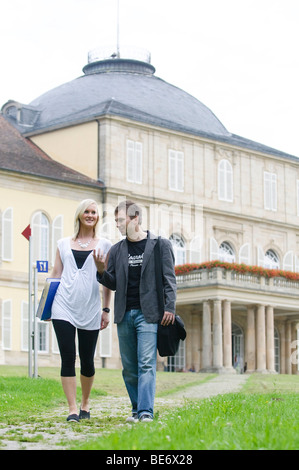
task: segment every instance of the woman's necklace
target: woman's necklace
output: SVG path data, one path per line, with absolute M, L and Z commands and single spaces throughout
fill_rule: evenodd
M 79 239 L 77 240 L 80 247 L 83 248 L 87 248 L 91 242 L 92 241 L 92 237 L 88 242 L 84 243 L 82 243 Z

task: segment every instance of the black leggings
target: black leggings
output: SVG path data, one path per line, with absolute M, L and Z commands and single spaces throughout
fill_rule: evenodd
M 76 329 L 73 325 L 66 321 L 62 320 L 53 320 L 52 321 L 56 335 L 61 357 L 61 376 L 66 377 L 71 377 L 75 376 L 76 347 L 75 343 Z M 95 374 L 94 361 L 94 357 L 99 330 L 87 330 L 77 329 L 78 335 L 78 349 L 80 360 L 81 369 L 80 371 L 82 376 L 91 377 Z

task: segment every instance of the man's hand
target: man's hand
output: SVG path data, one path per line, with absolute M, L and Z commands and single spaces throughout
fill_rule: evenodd
M 106 328 L 108 326 L 109 322 L 109 313 L 102 311 L 101 323 L 100 330 L 102 330 Z
M 161 325 L 164 326 L 166 326 L 170 324 L 173 324 L 175 320 L 175 315 L 173 313 L 166 311 L 165 310 L 163 317 L 161 321 Z
M 93 256 L 96 267 L 99 274 L 103 274 L 105 267 L 106 255 L 99 250 L 97 253 L 96 250 L 93 250 Z

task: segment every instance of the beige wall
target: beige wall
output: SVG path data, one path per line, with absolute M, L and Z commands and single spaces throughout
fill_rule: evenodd
M 49 132 L 31 137 L 32 141 L 53 159 L 92 178 L 97 179 L 98 175 L 98 125 L 96 121 L 91 122 Z
M 1 346 L 0 362 L 19 364 L 26 364 L 28 353 L 22 351 L 22 319 L 21 315 L 23 302 L 28 303 L 29 242 L 22 235 L 23 230 L 32 222 L 32 217 L 36 212 L 41 211 L 47 216 L 51 227 L 53 220 L 59 215 L 63 215 L 63 236 L 70 236 L 73 232 L 73 226 L 74 214 L 79 202 L 87 197 L 95 199 L 101 208 L 102 195 L 99 189 L 88 188 L 80 185 L 64 184 L 16 174 L 2 172 L 0 176 L 0 216 L 10 206 L 13 210 L 13 261 L 5 261 L 0 258 L 0 343 L 2 338 L 2 301 L 11 300 L 12 309 L 11 316 L 11 351 L 3 351 Z M 49 273 L 45 274 L 38 274 L 39 288 L 39 296 L 43 287 L 45 278 L 50 276 L 52 268 L 51 250 L 53 242 L 50 229 L 50 242 Z M 50 354 L 41 354 L 41 361 L 48 366 L 55 357 L 51 354 L 52 348 L 52 342 L 50 342 Z M 2 240 L 2 228 L 0 219 L 0 248 Z

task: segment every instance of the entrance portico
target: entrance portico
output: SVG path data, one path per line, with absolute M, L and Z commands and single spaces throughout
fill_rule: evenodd
M 299 326 L 299 283 L 279 278 L 266 279 L 259 276 L 240 275 L 224 268 L 214 268 L 210 269 L 204 269 L 178 276 L 178 295 L 177 308 L 178 312 L 184 319 L 187 331 L 186 350 L 186 368 L 204 372 L 230 373 L 235 371 L 237 363 L 239 371 L 249 373 L 255 372 L 266 373 L 298 373 L 298 365 L 294 359 L 294 352 L 297 346 L 297 330 Z M 232 344 L 232 324 L 239 326 L 239 331 L 244 333 L 244 357 L 234 358 Z

